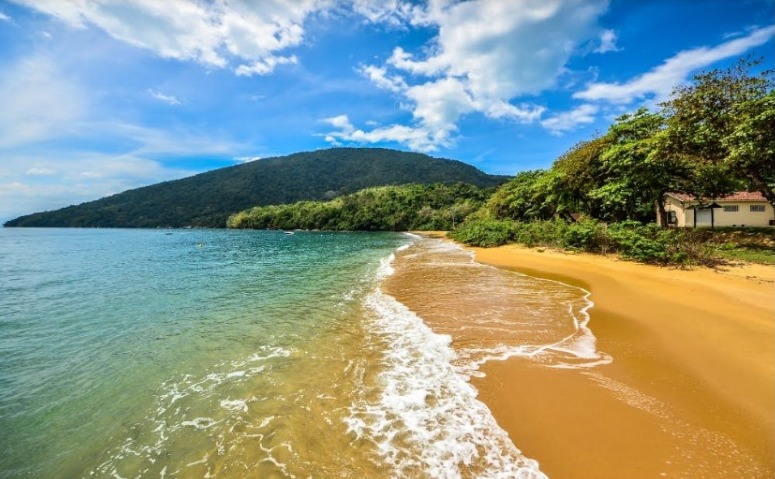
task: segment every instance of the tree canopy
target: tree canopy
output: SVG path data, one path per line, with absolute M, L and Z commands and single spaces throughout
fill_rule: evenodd
M 307 201 L 281 205 L 259 206 L 232 215 L 227 223 L 230 228 L 257 229 L 305 229 L 379 231 L 432 230 L 450 230 L 480 208 L 493 191 L 462 183 L 423 185 L 418 184 L 369 188 L 328 201 Z
M 759 190 L 775 207 L 775 97 L 772 71 L 751 72 L 760 63 L 744 59 L 728 70 L 714 70 L 696 75 L 692 84 L 677 87 L 672 98 L 655 111 L 644 108 L 618 117 L 603 135 L 577 144 L 555 161 L 550 170 L 521 173 L 500 188 L 488 203 L 488 211 L 495 218 L 524 220 L 581 215 L 607 221 L 637 220 L 644 222 L 654 220 L 656 210 L 664 221 L 664 196 L 668 191 L 687 193 L 708 202 L 741 189 Z

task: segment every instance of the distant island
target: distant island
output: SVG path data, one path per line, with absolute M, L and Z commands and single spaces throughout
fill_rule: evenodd
M 225 227 L 228 216 L 246 209 L 257 206 L 292 203 L 304 200 L 328 200 L 369 187 L 414 184 L 446 184 L 461 183 L 483 188 L 494 187 L 507 181 L 510 177 L 487 174 L 468 164 L 454 160 L 436 158 L 423 154 L 379 148 L 332 148 L 264 159 L 211 171 L 185 178 L 161 183 L 127 191 L 97 200 L 56 210 L 25 215 L 4 223 L 8 227 L 105 227 L 136 228 Z

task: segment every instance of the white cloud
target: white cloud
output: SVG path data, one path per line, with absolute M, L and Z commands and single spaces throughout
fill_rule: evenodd
M 77 123 L 84 118 L 91 102 L 85 91 L 56 65 L 52 59 L 42 55 L 35 55 L 6 66 L 0 80 L 0 123 L 0 148 L 8 148 L 17 145 L 71 135 L 77 128 Z
M 541 125 L 555 135 L 559 135 L 563 132 L 572 130 L 581 125 L 595 122 L 595 116 L 599 109 L 596 105 L 584 104 L 574 109 L 566 112 L 560 113 L 541 121 Z
M 600 44 L 594 51 L 601 54 L 614 51 L 619 51 L 621 50 L 616 44 L 617 37 L 615 31 L 607 29 L 601 33 L 600 38 Z
M 397 93 L 407 90 L 408 86 L 404 80 L 404 79 L 399 76 L 388 76 L 387 69 L 371 65 L 360 68 L 360 71 L 363 75 L 369 78 L 377 87 Z
M 412 18 L 414 7 L 410 2 L 399 0 L 352 0 L 352 7 L 355 12 L 366 18 L 369 22 L 386 24 L 394 26 L 398 26 L 403 24 Z
M 545 109 L 526 100 L 515 105 L 514 99 L 529 97 L 554 86 L 570 56 L 579 45 L 598 34 L 597 18 L 607 10 L 608 0 L 526 0 L 522 1 L 472 0 L 461 2 L 438 0 L 423 6 L 406 7 L 403 14 L 412 25 L 436 28 L 439 33 L 416 54 L 397 46 L 383 65 L 367 65 L 360 71 L 378 87 L 395 93 L 402 98 L 402 106 L 411 111 L 415 123 L 411 126 L 396 125 L 378 128 L 368 133 L 353 128 L 349 134 L 343 130 L 331 136 L 336 140 L 355 141 L 359 138 L 377 142 L 389 138 L 402 138 L 401 143 L 427 151 L 451 144 L 461 117 L 476 113 L 495 119 L 528 123 L 538 121 Z
M 148 89 L 147 91 L 151 97 L 173 106 L 180 105 L 184 103 L 174 96 L 161 93 L 161 92 L 152 89 Z
M 251 76 L 255 74 L 260 75 L 265 75 L 273 72 L 277 65 L 298 64 L 297 56 L 293 55 L 289 57 L 272 56 L 256 61 L 249 65 L 244 64 L 239 66 L 235 71 L 238 76 Z
M 2 12 L 0 12 L 0 21 L 10 22 L 12 18 Z
M 124 0 L 83 0 L 73 1 L 51 0 L 13 0 L 16 2 L 58 18 L 75 28 L 98 27 L 115 39 L 149 50 L 162 57 L 195 62 L 214 68 L 231 68 L 240 75 L 267 74 L 277 66 L 296 62 L 295 57 L 276 54 L 302 43 L 304 31 L 302 26 L 307 16 L 331 5 L 329 0 L 263 0 L 259 2 L 248 0 L 216 0 L 205 2 L 195 2 L 188 0 L 135 0 L 131 2 Z
M 762 45 L 771 39 L 775 33 L 775 25 L 755 30 L 745 37 L 733 39 L 714 47 L 702 47 L 683 51 L 668 59 L 661 65 L 644 74 L 624 83 L 592 83 L 584 90 L 573 95 L 576 98 L 592 101 L 605 101 L 624 104 L 653 97 L 657 101 L 667 100 L 676 86 L 686 83 L 690 75 L 694 72 L 707 67 L 721 60 L 741 55 L 751 48 Z
M 340 130 L 341 133 L 348 134 L 353 132 L 354 128 L 349 119 L 347 115 L 341 115 L 337 116 L 323 119 L 322 121 Z

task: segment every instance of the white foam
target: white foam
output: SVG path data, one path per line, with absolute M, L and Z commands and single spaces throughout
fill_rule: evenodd
M 229 399 L 220 401 L 220 406 L 225 409 L 232 411 L 239 412 L 237 411 L 247 412 L 248 410 L 247 402 L 244 400 L 232 400 Z
M 434 333 L 420 318 L 393 297 L 377 290 L 367 296 L 365 304 L 374 314 L 367 327 L 384 349 L 383 368 L 378 377 L 378 391 L 365 390 L 360 401 L 353 405 L 346 423 L 355 440 L 372 442 L 383 459 L 393 466 L 397 477 L 417 475 L 417 470 L 430 477 L 545 478 L 536 461 L 524 457 L 496 422 L 488 408 L 476 398 L 477 392 L 468 381 L 473 376 L 481 376 L 479 369 L 483 363 L 493 360 L 503 360 L 516 356 L 534 359 L 550 367 L 586 369 L 611 362 L 611 357 L 596 350 L 596 339 L 589 327 L 589 310 L 593 305 L 589 291 L 578 288 L 583 298 L 568 300 L 568 317 L 573 326 L 573 332 L 549 344 L 527 345 L 500 345 L 488 348 L 462 349 L 460 358 L 451 347 L 451 337 Z M 475 262 L 473 254 L 450 242 L 435 241 L 430 246 L 433 253 L 465 253 L 470 263 L 449 263 L 450 268 L 465 266 L 492 268 Z M 393 274 L 395 254 L 391 254 L 381 262 L 376 276 L 381 279 Z M 563 290 L 575 287 L 555 281 L 533 278 L 562 285 Z
M 220 422 L 208 417 L 198 417 L 191 420 L 183 421 L 179 422 L 180 426 L 189 427 L 193 427 L 197 429 L 207 429 Z
M 364 440 L 374 444 L 380 456 L 392 466 L 396 477 L 416 476 L 419 469 L 423 476 L 451 478 L 466 477 L 495 478 L 545 478 L 536 461 L 524 457 L 510 440 L 506 432 L 498 426 L 489 409 L 476 398 L 477 392 L 453 366 L 456 355 L 450 346 L 451 337 L 432 332 L 421 319 L 392 297 L 376 289 L 367 297 L 365 304 L 372 314 L 367 327 L 384 349 L 381 372 L 378 377 L 378 391 L 363 391 L 363 398 L 352 406 L 346 424 L 356 440 Z M 392 255 L 380 265 L 381 275 L 392 273 Z

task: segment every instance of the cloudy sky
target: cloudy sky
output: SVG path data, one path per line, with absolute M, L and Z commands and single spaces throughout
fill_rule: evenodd
M 702 70 L 727 67 L 746 54 L 764 58 L 764 65 L 773 68 L 775 3 L 769 0 L 424 0 L 0 0 L 0 222 L 24 214 L 76 204 L 128 189 L 247 161 L 337 145 L 391 147 L 462 160 L 490 173 L 505 174 L 547 166 L 574 143 L 605 130 L 615 116 L 668 98 L 673 88 Z

